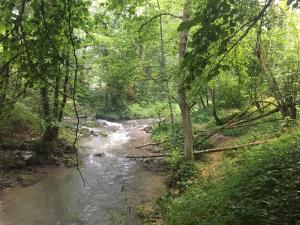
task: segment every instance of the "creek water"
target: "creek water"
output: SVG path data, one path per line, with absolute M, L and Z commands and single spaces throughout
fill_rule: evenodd
M 137 216 L 136 209 L 139 205 L 152 201 L 163 193 L 165 189 L 164 182 L 164 176 L 147 170 L 139 162 L 128 159 L 122 156 L 129 154 L 137 154 L 136 146 L 145 143 L 149 136 L 141 129 L 152 121 L 146 120 L 133 120 L 116 123 L 105 121 L 97 121 L 102 124 L 102 128 L 90 128 L 96 132 L 100 130 L 108 133 L 108 137 L 98 136 L 94 136 L 80 142 L 81 144 L 80 156 L 83 163 L 81 169 L 87 184 L 85 188 L 78 173 L 75 168 L 43 168 L 40 172 L 43 179 L 37 184 L 25 187 L 17 187 L 5 189 L 1 194 L 0 201 L 0 225 L 102 225 L 125 224 L 133 225 L 142 223 L 141 219 Z M 98 157 L 93 154 L 104 152 L 105 157 Z

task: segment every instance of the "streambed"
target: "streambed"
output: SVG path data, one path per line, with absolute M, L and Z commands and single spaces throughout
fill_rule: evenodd
M 107 132 L 108 136 L 93 136 L 85 140 L 80 143 L 81 147 L 80 156 L 82 160 L 82 172 L 87 184 L 85 188 L 78 173 L 75 168 L 45 168 L 40 171 L 43 177 L 42 181 L 34 185 L 26 187 L 17 187 L 5 189 L 1 194 L 0 201 L 0 225 L 102 225 L 125 224 L 133 225 L 142 223 L 136 212 L 136 208 L 138 205 L 150 202 L 165 192 L 165 176 L 162 174 L 154 173 L 145 169 L 139 162 L 128 159 L 122 156 L 130 154 L 138 154 L 140 150 L 135 149 L 136 146 L 147 143 L 149 137 L 142 129 L 152 120 L 134 120 L 115 123 L 102 120 L 97 121 L 102 124 L 102 128 L 88 128 L 93 130 Z M 98 157 L 94 155 L 97 153 L 104 153 L 105 157 Z

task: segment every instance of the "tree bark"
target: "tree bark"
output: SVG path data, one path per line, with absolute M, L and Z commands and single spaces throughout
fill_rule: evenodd
M 165 55 L 164 44 L 163 27 L 163 23 L 162 16 L 161 14 L 159 18 L 160 26 L 160 50 L 161 54 L 160 61 L 160 73 L 161 77 L 165 80 L 167 93 L 168 97 L 168 104 L 171 122 L 172 138 L 172 140 L 175 136 L 174 120 L 174 116 L 172 104 L 172 100 L 170 94 L 169 80 L 168 79 L 165 72 Z M 157 4 L 160 12 L 160 9 L 161 11 L 159 1 L 157 1 Z
M 204 101 L 202 96 L 199 96 L 201 104 L 203 109 L 206 109 L 207 108 Z
M 57 140 L 57 136 L 54 129 L 53 128 L 52 120 L 51 119 L 50 106 L 49 93 L 47 85 L 45 85 L 41 88 L 40 92 L 42 108 L 43 117 L 46 123 L 46 127 L 42 138 L 43 143 L 56 142 Z
M 190 108 L 187 99 L 187 94 L 186 96 L 187 89 L 185 84 L 184 77 L 183 62 L 187 47 L 188 37 L 188 30 L 187 29 L 180 31 L 179 44 L 179 76 L 180 76 L 178 85 L 179 85 L 177 92 L 178 94 L 178 101 L 181 112 L 182 122 L 183 126 L 184 140 L 184 156 L 187 161 L 194 161 L 193 142 L 193 138 L 192 125 L 191 121 Z M 191 9 L 190 11 L 191 4 L 191 0 L 185 0 L 182 18 L 182 22 L 188 22 L 190 18 Z
M 259 59 L 262 72 L 264 75 L 267 81 L 269 88 L 271 91 L 276 101 L 281 114 L 283 118 L 290 117 L 290 113 L 288 105 L 279 87 L 278 83 L 273 74 L 265 57 L 263 48 L 259 45 L 257 53 Z
M 210 90 L 212 102 L 212 111 L 214 118 L 216 122 L 216 125 L 221 125 L 222 123 L 217 114 L 216 106 L 215 97 L 215 90 L 213 89 Z
M 69 63 L 70 57 L 69 52 L 67 55 L 66 62 L 65 67 L 66 65 L 66 70 L 64 79 L 63 88 L 63 94 L 64 92 L 63 98 L 61 104 L 59 115 L 58 121 L 61 122 L 63 118 L 64 114 L 64 110 L 66 105 L 67 99 L 68 85 L 69 81 L 70 65 L 70 61 Z

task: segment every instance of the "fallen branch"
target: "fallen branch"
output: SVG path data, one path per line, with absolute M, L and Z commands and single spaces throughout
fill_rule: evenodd
M 224 151 L 231 150 L 236 150 L 242 148 L 258 145 L 267 143 L 267 141 L 259 141 L 257 142 L 251 143 L 240 145 L 233 146 L 220 148 L 209 149 L 198 151 L 194 151 L 194 154 L 208 153 Z
M 138 149 L 151 146 L 157 146 L 164 143 L 169 142 L 169 140 L 167 140 L 165 141 L 153 143 L 150 143 L 148 144 L 136 147 L 136 149 Z
M 229 129 L 228 128 L 237 126 L 241 124 L 251 122 L 258 119 L 268 116 L 277 112 L 279 112 L 279 108 L 276 108 L 270 111 L 259 115 L 248 119 L 246 120 L 237 120 L 239 117 L 240 119 L 239 115 L 222 126 L 217 128 L 218 129 L 213 130 L 199 142 L 202 143 L 217 133 L 225 129 Z M 252 114 L 251 112 L 250 114 Z
M 247 147 L 249 147 L 262 144 L 268 143 L 268 141 L 259 141 L 255 142 L 241 145 L 232 146 L 220 148 L 209 149 L 198 151 L 194 151 L 194 154 L 198 154 L 207 153 L 217 152 L 231 150 L 235 150 Z M 156 154 L 154 155 L 146 155 L 134 156 L 130 155 L 124 156 L 125 158 L 136 159 L 153 158 L 160 158 L 168 156 L 168 154 Z M 154 144 L 156 144 L 155 142 Z
M 160 158 L 168 156 L 165 154 L 157 154 L 155 155 L 146 155 L 136 156 L 132 156 L 128 155 L 123 157 L 133 159 L 138 159 L 143 158 L 141 159 L 146 158 Z

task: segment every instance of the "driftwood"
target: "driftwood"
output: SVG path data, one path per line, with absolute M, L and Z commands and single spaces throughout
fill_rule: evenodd
M 209 149 L 198 151 L 194 151 L 194 154 L 211 153 L 214 152 L 218 152 L 230 150 L 235 150 L 247 147 L 263 144 L 268 142 L 266 141 L 258 141 L 256 142 L 240 145 L 232 146 L 220 148 Z

